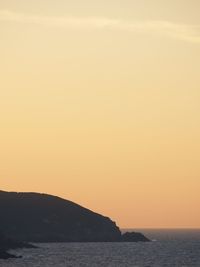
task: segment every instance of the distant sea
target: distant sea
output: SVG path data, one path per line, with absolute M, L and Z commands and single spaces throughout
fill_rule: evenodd
M 22 255 L 23 259 L 10 259 L 6 261 L 0 260 L 0 267 L 66 267 L 114 267 L 193 267 L 200 267 L 200 230 L 183 230 L 139 229 L 130 229 L 134 231 L 140 231 L 154 241 L 149 243 L 61 243 L 54 243 L 36 244 L 40 247 L 37 249 L 22 249 L 12 252 L 18 255 Z

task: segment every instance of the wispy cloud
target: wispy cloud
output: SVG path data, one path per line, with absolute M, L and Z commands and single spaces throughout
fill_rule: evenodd
M 129 21 L 99 17 L 56 17 L 44 16 L 30 15 L 19 13 L 14 12 L 7 10 L 0 10 L 0 21 L 9 22 L 14 22 L 30 24 L 34 24 L 59 27 L 67 28 L 90 29 L 105 29 L 118 30 L 129 31 L 135 33 L 151 34 L 155 34 L 164 35 L 173 38 L 179 39 L 185 41 L 196 43 L 200 43 L 200 25 L 196 25 L 178 24 L 167 21 Z

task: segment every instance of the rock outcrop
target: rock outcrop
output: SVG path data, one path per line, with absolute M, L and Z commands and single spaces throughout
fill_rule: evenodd
M 7 251 L 11 249 L 26 248 L 37 248 L 33 245 L 28 243 L 16 241 L 12 239 L 6 237 L 2 234 L 0 234 L 0 259 L 18 258 L 20 258 L 20 256 L 16 256 L 7 252 Z
M 5 259 L 16 258 L 20 258 L 20 256 L 16 256 L 7 252 L 8 251 L 2 250 L 0 248 L 0 259 L 7 260 Z
M 122 233 L 121 240 L 123 242 L 149 242 L 150 240 L 141 233 L 135 232 L 127 232 L 123 234 Z

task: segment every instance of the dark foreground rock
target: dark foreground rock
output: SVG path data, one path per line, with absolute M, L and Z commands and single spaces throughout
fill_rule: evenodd
M 121 242 L 150 242 L 150 239 L 149 239 L 142 234 L 143 233 L 133 232 L 127 232 L 123 234 L 122 234 L 121 238 Z
M 70 201 L 57 197 L 51 195 L 35 193 L 21 193 L 0 191 L 0 214 L 1 218 L 0 225 L 0 229 L 6 236 L 10 236 L 12 239 L 27 242 L 97 242 L 125 242 L 148 241 L 137 233 L 127 234 L 122 235 L 120 230 L 110 218 L 103 216 Z M 20 245 L 19 243 L 15 245 L 18 249 Z M 14 245 L 12 242 L 12 249 Z
M 2 234 L 0 234 L 0 250 L 2 249 L 7 250 L 11 249 L 26 248 L 36 248 L 36 246 L 32 245 L 32 244 L 20 241 L 17 241 L 13 239 L 9 238 Z
M 5 260 L 11 258 L 21 258 L 21 256 L 16 256 L 7 252 L 3 250 L 0 250 L 0 259 L 4 259 Z
M 11 249 L 26 248 L 35 248 L 37 247 L 33 245 L 28 243 L 16 241 L 12 239 L 6 237 L 2 234 L 0 234 L 0 259 L 18 258 L 21 258 L 21 256 L 16 256 L 7 252 L 7 251 Z

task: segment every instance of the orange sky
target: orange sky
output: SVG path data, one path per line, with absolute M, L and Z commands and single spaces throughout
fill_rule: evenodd
M 64 197 L 112 218 L 121 227 L 152 228 L 200 228 L 199 202 L 200 174 L 200 89 L 200 19 L 199 15 L 200 3 L 194 0 L 176 0 L 172 1 L 148 0 L 112 0 L 108 1 L 86 0 L 63 1 L 35 0 L 0 0 L 0 74 L 0 189 L 5 190 L 46 192 Z

